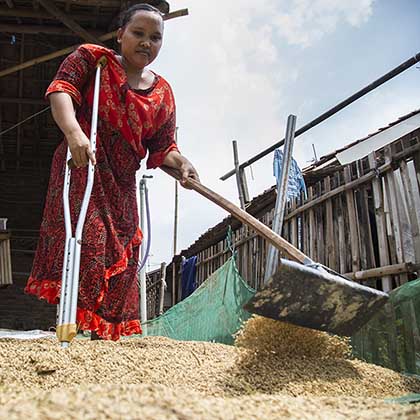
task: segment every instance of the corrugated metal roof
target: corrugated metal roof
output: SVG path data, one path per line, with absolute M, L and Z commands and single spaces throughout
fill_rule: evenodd
M 420 109 L 411 112 L 405 115 L 400 117 L 396 120 L 390 123 L 386 126 L 378 129 L 377 131 L 373 132 L 362 138 L 352 142 L 340 149 L 338 149 L 328 154 L 323 156 L 316 162 L 303 169 L 304 174 L 309 172 L 313 170 L 327 161 L 333 159 L 337 154 L 354 146 L 360 143 L 365 141 L 371 137 L 372 137 L 384 130 L 396 125 L 409 118 L 415 115 L 420 113 Z

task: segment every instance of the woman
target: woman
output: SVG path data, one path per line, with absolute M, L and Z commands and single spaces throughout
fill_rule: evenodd
M 164 165 L 178 169 L 182 175 L 182 184 L 189 177 L 199 180 L 197 173 L 189 161 L 180 154 L 174 141 L 175 125 L 175 105 L 171 88 L 164 78 L 145 68 L 157 57 L 161 47 L 164 27 L 162 16 L 158 10 L 147 4 L 138 4 L 127 10 L 122 16 L 116 39 L 121 48 L 121 55 L 101 46 L 85 44 L 65 59 L 46 92 L 51 104 L 53 118 L 65 136 L 54 155 L 39 241 L 32 270 L 25 291 L 56 305 L 59 301 L 65 238 L 62 196 L 67 145 L 71 151 L 73 162 L 76 166 L 71 175 L 70 198 L 72 222 L 74 232 L 86 184 L 86 170 L 89 160 L 96 164 L 94 184 L 83 233 L 77 324 L 81 330 L 91 330 L 94 336 L 116 340 L 122 335 L 141 333 L 139 318 L 139 299 L 136 272 L 142 234 L 138 227 L 135 174 L 148 151 L 147 168 L 154 168 Z M 91 152 L 88 136 L 92 116 L 93 86 L 96 63 L 104 56 L 108 59 L 101 75 L 96 156 Z

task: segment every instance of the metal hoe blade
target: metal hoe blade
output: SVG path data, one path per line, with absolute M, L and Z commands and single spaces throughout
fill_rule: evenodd
M 282 259 L 278 270 L 244 307 L 247 311 L 267 317 L 310 328 L 325 331 L 344 336 L 350 336 L 363 326 L 388 299 L 388 294 L 359 284 L 330 273 L 321 268 L 313 268 L 288 260 Z

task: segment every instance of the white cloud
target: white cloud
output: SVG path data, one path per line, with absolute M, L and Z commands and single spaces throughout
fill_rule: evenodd
M 353 26 L 358 26 L 366 22 L 372 14 L 372 7 L 375 0 L 353 0 L 349 1 L 337 0 L 294 0 L 290 2 L 281 2 L 282 6 L 282 11 L 278 13 L 275 19 L 277 24 L 278 33 L 283 37 L 291 44 L 307 47 L 319 41 L 326 35 L 330 34 L 335 31 L 338 25 L 347 23 Z

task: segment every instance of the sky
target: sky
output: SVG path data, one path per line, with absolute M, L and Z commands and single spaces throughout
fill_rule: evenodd
M 237 140 L 240 161 L 247 160 L 283 138 L 288 114 L 297 115 L 297 129 L 416 54 L 420 52 L 420 0 L 240 0 L 230 1 L 170 0 L 171 11 L 188 8 L 189 16 L 166 21 L 163 47 L 158 58 L 150 67 L 166 78 L 174 90 L 177 106 L 178 141 L 180 150 L 194 165 L 199 173 L 202 183 L 235 203 L 239 204 L 235 177 L 221 182 L 220 177 L 233 168 L 232 140 Z M 420 62 L 313 129 L 297 138 L 294 147 L 294 156 L 301 168 L 309 165 L 314 157 L 312 143 L 319 157 L 329 153 L 371 133 L 402 116 L 420 107 Z M 153 175 L 147 181 L 152 221 L 150 258 L 147 264 L 148 270 L 157 269 L 163 261 L 170 262 L 173 255 L 174 204 L 174 181 L 161 171 L 140 169 L 138 176 Z M 187 248 L 209 229 L 226 217 L 227 213 L 195 192 L 179 188 L 178 252 Z M 272 153 L 245 170 L 251 199 L 276 183 L 272 171 Z

